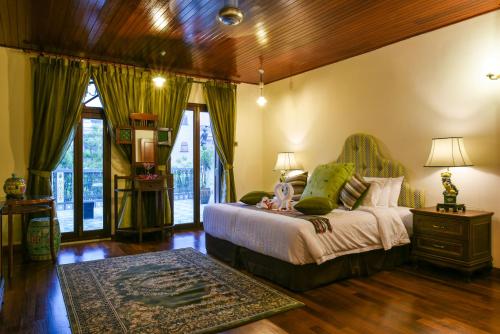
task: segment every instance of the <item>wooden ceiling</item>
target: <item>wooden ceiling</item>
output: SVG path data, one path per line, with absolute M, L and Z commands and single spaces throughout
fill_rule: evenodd
M 500 8 L 500 0 L 240 0 L 239 4 L 245 15 L 243 23 L 233 27 L 222 26 L 216 19 L 217 12 L 224 4 L 224 0 L 0 0 L 0 45 L 17 48 L 35 50 L 141 66 L 199 76 L 254 83 L 258 82 L 258 69 L 262 61 L 265 72 L 264 79 L 267 83 L 373 50 L 389 44 Z

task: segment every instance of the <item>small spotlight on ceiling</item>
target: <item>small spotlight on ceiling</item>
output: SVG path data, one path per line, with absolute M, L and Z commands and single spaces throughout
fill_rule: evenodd
M 221 8 L 219 12 L 217 17 L 220 22 L 226 25 L 234 26 L 240 24 L 243 20 L 244 16 L 242 11 L 238 6 L 238 0 L 228 0 L 223 8 Z
M 159 88 L 163 87 L 166 81 L 167 80 L 163 77 L 159 75 L 157 76 L 156 76 L 151 80 L 154 82 L 155 86 Z
M 163 49 L 160 53 L 161 56 L 165 56 L 166 55 L 166 51 L 164 50 Z

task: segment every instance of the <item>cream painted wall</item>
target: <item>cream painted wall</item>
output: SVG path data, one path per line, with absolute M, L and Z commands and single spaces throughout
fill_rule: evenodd
M 0 144 L 0 155 L 2 159 L 0 166 L 0 185 L 14 172 L 18 175 L 27 177 L 31 129 L 31 80 L 29 56 L 21 51 L 0 47 Z M 254 103 L 258 93 L 254 85 L 240 84 L 238 88 L 237 140 L 239 144 L 235 153 L 235 176 L 237 187 L 237 194 L 241 194 L 262 186 L 262 165 L 261 160 L 262 138 L 262 110 L 258 110 Z M 113 147 L 112 152 L 112 174 L 125 175 L 129 173 L 129 168 Z M 204 103 L 201 84 L 194 84 L 189 101 L 193 103 Z M 20 239 L 20 229 L 19 220 L 15 218 L 14 240 L 18 243 Z M 6 228 L 7 224 L 4 218 L 4 243 L 7 239 Z M 0 188 L 0 196 L 3 196 L 3 192 Z
M 310 171 L 318 164 L 337 159 L 347 135 L 359 132 L 372 134 L 385 144 L 385 151 L 409 168 L 411 185 L 425 191 L 428 206 L 441 201 L 440 168 L 422 168 L 428 155 L 432 137 L 445 136 L 463 136 L 469 154 L 475 166 L 471 168 L 455 168 L 453 179 L 460 191 L 459 199 L 471 208 L 496 212 L 493 225 L 494 265 L 500 267 L 500 131 L 500 81 L 490 81 L 484 76 L 490 72 L 500 73 L 500 10 L 479 17 L 385 47 L 372 52 L 267 85 L 264 89 L 269 102 L 264 114 L 263 136 L 266 140 L 263 149 L 264 186 L 270 189 L 279 176 L 271 171 L 278 151 L 286 150 L 295 151 L 300 162 Z
M 0 155 L 1 159 L 0 166 L 0 182 L 3 187 L 3 181 L 13 173 L 15 173 L 19 176 L 27 177 L 27 168 L 29 157 L 30 136 L 32 127 L 31 120 L 31 87 L 29 58 L 23 52 L 4 48 L 0 48 Z M 14 221 L 14 240 L 20 240 L 20 221 L 17 216 Z M 3 231 L 3 237 L 5 243 L 7 240 L 7 220 L 4 216 Z M 0 196 L 4 196 L 3 192 L 0 188 Z

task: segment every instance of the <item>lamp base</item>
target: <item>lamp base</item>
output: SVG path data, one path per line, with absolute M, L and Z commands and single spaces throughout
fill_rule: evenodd
M 451 208 L 452 210 L 452 212 L 456 212 L 460 211 L 464 212 L 466 211 L 466 207 L 465 204 L 447 203 L 438 203 L 436 206 L 436 211 L 440 211 L 443 210 L 447 212 L 449 212 Z

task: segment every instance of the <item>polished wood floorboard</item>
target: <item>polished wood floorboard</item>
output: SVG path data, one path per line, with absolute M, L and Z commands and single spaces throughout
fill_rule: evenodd
M 226 332 L 232 334 L 254 333 L 258 334 L 305 333 L 323 334 L 328 333 L 500 333 L 500 274 L 498 270 L 474 276 L 472 283 L 466 283 L 458 274 L 431 267 L 412 268 L 408 266 L 392 271 L 381 272 L 370 277 L 345 280 L 303 293 L 296 294 L 273 285 L 276 288 L 304 302 L 306 306 L 267 318 Z M 23 263 L 21 259 L 16 259 L 12 282 L 7 282 L 4 308 L 0 315 L 0 333 L 70 333 L 69 324 L 55 268 L 50 262 L 36 263 Z M 111 257 L 177 248 L 190 247 L 205 252 L 205 237 L 202 231 L 177 232 L 174 237 L 162 243 L 152 241 L 141 243 L 107 241 L 63 246 L 58 257 L 58 264 L 95 260 Z

